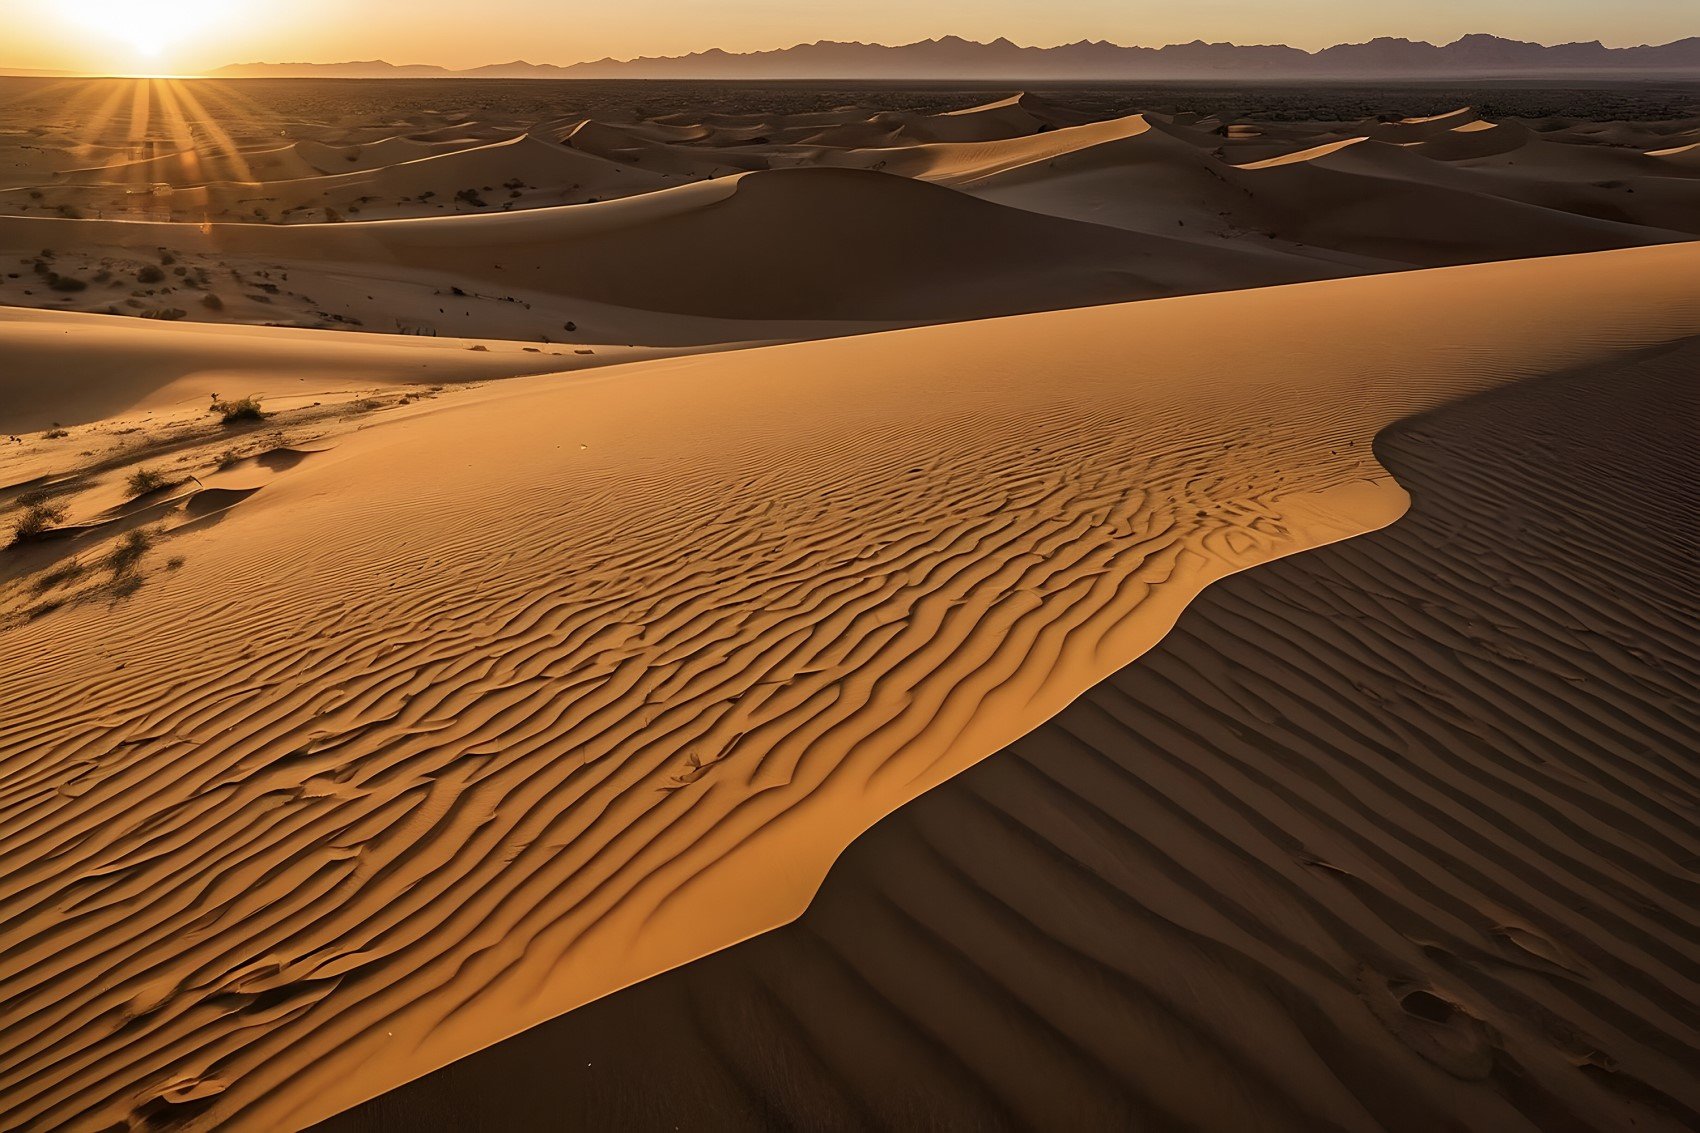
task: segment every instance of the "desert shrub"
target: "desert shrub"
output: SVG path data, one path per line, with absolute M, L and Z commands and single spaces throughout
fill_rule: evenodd
M 36 502 L 27 506 L 21 514 L 13 523 L 13 537 L 15 542 L 25 542 L 42 537 L 53 525 L 63 521 L 67 512 L 62 505 L 46 502 Z
M 261 421 L 265 416 L 258 398 L 249 396 L 240 399 L 214 402 L 211 407 L 211 412 L 220 416 L 222 423 L 230 425 L 248 421 Z
M 49 285 L 53 290 L 63 292 L 80 292 L 87 289 L 88 284 L 84 281 L 74 277 L 60 275 L 52 277 Z
M 147 284 L 157 283 L 165 280 L 165 274 L 161 267 L 148 265 L 138 271 L 137 278 L 140 283 Z
M 206 309 L 214 311 L 219 311 L 224 309 L 224 303 L 218 295 L 209 292 L 201 298 L 201 303 Z
M 81 577 L 85 570 L 84 564 L 74 559 L 38 576 L 32 583 L 32 589 L 38 595 Z
M 56 425 L 43 434 L 43 438 L 51 440 L 56 439 L 61 439 L 69 436 L 68 431 Z
M 127 489 L 132 497 L 140 496 L 160 489 L 166 486 L 168 481 L 165 475 L 156 469 L 140 468 L 131 473 L 126 482 Z
M 148 319 L 162 321 L 178 321 L 187 317 L 187 312 L 180 308 L 152 308 L 139 312 L 138 317 Z
M 241 460 L 242 456 L 234 449 L 227 449 L 217 458 L 217 469 L 221 471 L 233 466 Z
M 132 571 L 139 562 L 153 546 L 153 537 L 143 530 L 137 529 L 129 532 L 120 540 L 107 557 L 107 565 L 115 575 L 123 575 Z

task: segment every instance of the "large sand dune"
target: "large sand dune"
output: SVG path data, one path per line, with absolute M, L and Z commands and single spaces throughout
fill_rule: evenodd
M 657 313 L 713 323 L 726 338 L 806 337 L 815 332 L 781 324 L 938 322 L 1340 275 L 1344 269 L 1221 244 L 1201 247 L 1167 236 L 1121 231 L 996 205 L 938 187 L 874 172 L 794 169 L 761 172 L 591 205 L 493 215 L 320 225 L 214 224 L 192 228 L 173 223 L 0 217 L 0 246 L 29 250 L 9 291 L 51 295 L 54 307 L 138 313 L 165 308 L 201 318 L 293 314 L 297 323 L 388 329 L 395 314 L 453 333 L 562 341 L 600 333 L 603 341 L 647 341 L 692 323 L 636 317 Z M 90 286 L 57 293 L 44 271 Z M 143 273 L 167 259 L 172 273 L 151 283 Z
M 799 923 L 607 999 L 461 1062 L 330 1123 L 333 1130 L 563 1127 L 576 1129 L 917 1128 L 1495 1129 L 1689 1129 L 1700 1121 L 1700 972 L 1696 968 L 1700 703 L 1700 581 L 1693 558 L 1700 515 L 1700 339 L 1680 350 L 1503 389 L 1394 426 L 1377 438 L 1376 454 L 1414 498 L 1410 512 L 1384 530 L 1237 575 L 1204 591 L 1160 645 L 1026 737 L 884 821 L 846 852 Z
M 7 592 L 20 613 L 0 662 L 3 778 L 0 993 L 9 1008 L 0 1084 L 8 1127 L 151 1121 L 285 1125 L 316 1119 L 620 987 L 796 917 L 841 849 L 879 818 L 1035 726 L 1158 640 L 1200 588 L 1222 575 L 1392 522 L 1406 498 L 1369 453 L 1372 436 L 1392 421 L 1487 387 L 1700 334 L 1695 250 L 1671 247 L 1309 284 L 906 331 L 483 386 L 268 466 L 253 495 L 245 466 L 145 502 L 161 527 L 116 620 L 104 602 L 53 603 L 53 588 Z

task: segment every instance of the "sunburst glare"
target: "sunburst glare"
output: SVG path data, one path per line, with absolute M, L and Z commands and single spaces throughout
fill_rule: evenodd
M 226 0 L 173 0 L 169 3 L 141 3 L 136 0 L 75 0 L 54 7 L 61 19 L 104 36 L 132 54 L 137 63 L 159 61 L 173 48 L 203 36 L 234 18 L 240 5 Z

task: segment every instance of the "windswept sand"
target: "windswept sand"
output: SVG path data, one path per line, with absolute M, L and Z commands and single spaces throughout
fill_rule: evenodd
M 322 1118 L 566 1010 L 798 916 L 839 851 L 882 816 L 1003 746 L 1156 643 L 1203 586 L 1226 574 L 1392 523 L 1407 498 L 1370 453 L 1371 438 L 1391 422 L 1485 388 L 1700 335 L 1700 255 L 1677 246 L 1307 284 L 897 332 L 489 384 L 345 435 L 253 485 L 230 473 L 215 523 L 169 524 L 175 489 L 152 501 L 169 527 L 121 609 L 73 602 L 10 628 L 0 666 L 0 759 L 0 880 L 0 997 L 8 1011 L 0 1071 L 0 1124 L 30 1128 L 132 1121 L 290 1126 Z M 22 614 L 52 592 L 10 596 Z
M 1682 1130 L 1700 1125 L 1699 837 L 1700 737 L 1700 446 L 1700 339 L 1677 350 L 1494 391 L 1388 429 L 1375 453 L 1413 497 L 1412 509 L 1387 529 L 1227 578 L 1203 592 L 1161 644 L 1015 744 L 894 814 L 849 848 L 800 922 L 564 1016 L 344 1115 L 326 1130 L 880 1128 Z

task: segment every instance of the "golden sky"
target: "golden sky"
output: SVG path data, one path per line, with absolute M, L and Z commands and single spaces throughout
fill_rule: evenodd
M 1087 0 L 861 0 L 849 4 L 814 0 L 198 0 L 1 0 L 0 67 L 124 73 L 192 73 L 234 62 L 385 60 L 467 67 L 516 59 L 563 64 L 605 56 L 680 54 L 715 46 L 734 51 L 766 49 L 826 38 L 898 43 L 951 34 L 987 41 L 1001 35 L 1023 44 L 1049 45 L 1086 38 L 1153 46 L 1196 39 L 1287 43 L 1308 49 L 1387 34 L 1444 42 L 1473 31 L 1548 42 L 1596 39 L 1617 46 L 1700 35 L 1700 4 L 1693 0 L 1538 0 Z

